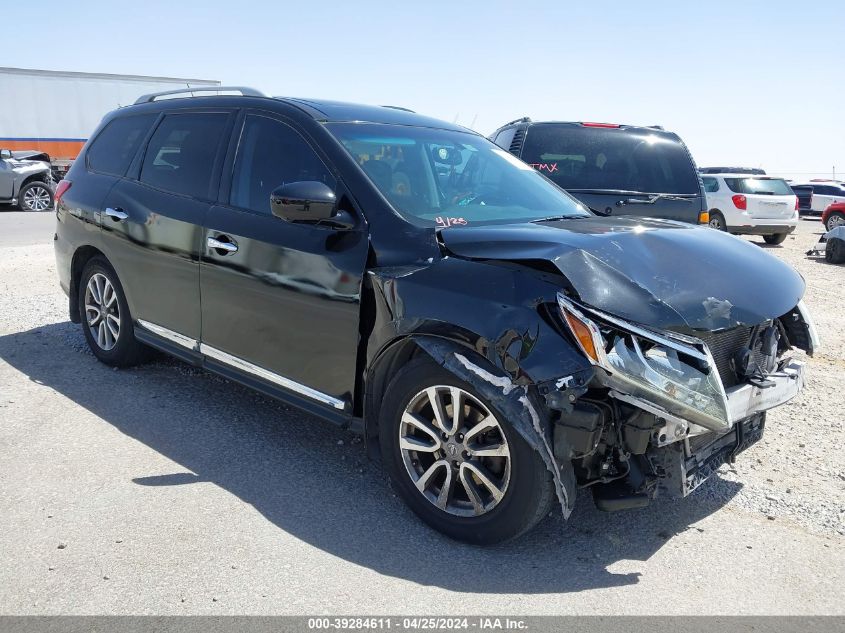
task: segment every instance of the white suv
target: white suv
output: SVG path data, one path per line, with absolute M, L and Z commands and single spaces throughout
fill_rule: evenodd
M 781 244 L 788 234 L 794 231 L 798 222 L 798 199 L 786 181 L 780 178 L 756 175 L 724 173 L 702 175 L 709 213 L 710 227 L 736 234 L 762 235 L 767 244 Z
M 838 181 L 830 180 L 816 180 L 803 183 L 792 183 L 792 186 L 807 187 L 812 187 L 812 194 L 810 208 L 806 210 L 808 213 L 819 214 L 825 211 L 829 205 L 838 202 L 845 202 L 845 184 Z

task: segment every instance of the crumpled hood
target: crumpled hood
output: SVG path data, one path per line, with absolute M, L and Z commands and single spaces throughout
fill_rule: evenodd
M 713 229 L 660 220 L 628 217 L 597 218 L 591 217 L 533 224 L 529 223 L 472 227 L 462 226 L 442 230 L 440 236 L 447 249 L 456 256 L 470 259 L 519 261 L 544 260 L 552 263 L 562 272 L 582 302 L 601 310 L 644 325 L 675 330 L 718 330 L 742 324 L 751 325 L 786 314 L 797 304 L 804 292 L 804 281 L 794 269 L 755 244 Z
M 39 161 L 23 159 L 7 159 L 7 162 L 14 172 L 21 175 L 49 171 L 51 167 L 47 163 Z

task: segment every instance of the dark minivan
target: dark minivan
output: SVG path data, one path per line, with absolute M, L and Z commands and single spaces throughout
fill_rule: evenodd
M 106 116 L 58 188 L 55 248 L 60 285 L 69 295 L 69 313 L 99 361 L 118 367 L 137 365 L 153 347 L 363 434 L 370 453 L 381 458 L 396 491 L 425 522 L 453 538 L 489 544 L 518 536 L 546 516 L 555 501 L 568 518 L 580 489 L 589 488 L 600 509 L 638 508 L 659 495 L 686 497 L 718 467 L 761 438 L 767 410 L 791 399 L 803 388 L 803 363 L 790 353 L 794 346 L 812 353 L 818 341 L 802 297 L 805 283 L 791 267 L 752 244 L 707 228 L 654 219 L 597 216 L 523 162 L 473 131 L 397 108 L 265 96 L 239 88 L 240 95 L 189 96 L 151 95 Z M 232 453 L 235 462 L 252 456 Z
M 517 156 L 574 196 L 595 212 L 605 215 L 635 215 L 704 224 L 708 222 L 706 202 L 695 163 L 685 145 L 677 135 L 661 128 L 586 122 L 535 122 L 526 117 L 509 123 L 496 130 L 490 137 L 496 144 Z

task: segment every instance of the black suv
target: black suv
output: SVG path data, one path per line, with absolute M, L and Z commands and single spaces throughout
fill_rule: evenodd
M 792 345 L 812 352 L 816 336 L 801 300 L 805 284 L 793 269 L 757 247 L 716 231 L 672 222 L 596 217 L 532 168 L 472 131 L 396 108 L 265 97 L 244 88 L 241 95 L 160 99 L 154 94 L 106 116 L 59 187 L 55 247 L 61 286 L 69 295 L 70 320 L 80 323 L 91 350 L 102 362 L 123 367 L 137 364 L 153 347 L 364 433 L 370 454 L 380 455 L 400 494 L 422 519 L 452 537 L 484 544 L 518 536 L 546 515 L 555 498 L 569 517 L 579 487 L 590 486 L 600 508 L 615 509 L 644 505 L 657 494 L 688 495 L 714 468 L 761 437 L 765 410 L 792 398 L 802 387 L 802 365 L 787 354 Z
M 535 122 L 526 117 L 509 123 L 496 130 L 490 137 L 495 143 L 519 157 L 597 213 L 605 215 L 633 215 L 675 220 L 695 224 L 707 224 L 709 220 L 705 196 L 695 164 L 687 148 L 678 136 L 657 126 L 647 127 L 601 123 L 577 122 Z

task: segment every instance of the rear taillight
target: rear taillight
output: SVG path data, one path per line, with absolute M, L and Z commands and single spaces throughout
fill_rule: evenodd
M 55 198 L 56 204 L 59 204 L 65 192 L 71 188 L 72 182 L 68 180 L 64 179 L 58 182 L 55 194 Z
M 747 199 L 745 195 L 738 194 L 731 197 L 733 202 L 733 203 L 737 209 L 742 210 L 747 210 Z
M 799 200 L 797 196 L 796 195 L 794 209 L 796 211 L 800 210 L 799 209 Z

